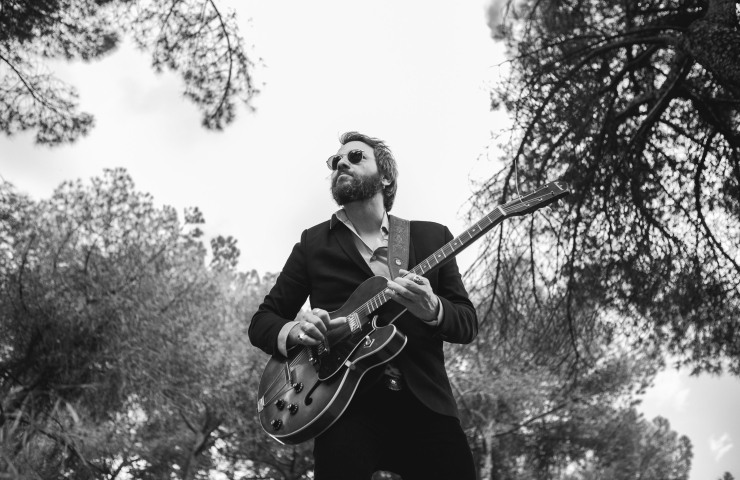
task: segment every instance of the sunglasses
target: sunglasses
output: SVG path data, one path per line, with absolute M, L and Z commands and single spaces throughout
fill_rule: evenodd
M 361 162 L 365 155 L 363 151 L 359 149 L 355 149 L 350 151 L 346 154 L 348 161 L 353 164 L 357 164 Z M 336 170 L 339 162 L 345 155 L 343 154 L 338 154 L 330 156 L 326 163 L 330 170 Z

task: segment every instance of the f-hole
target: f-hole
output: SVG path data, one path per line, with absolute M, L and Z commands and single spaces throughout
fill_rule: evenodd
M 317 381 L 311 388 L 306 395 L 305 399 L 304 400 L 305 405 L 309 405 L 311 404 L 313 400 L 311 396 L 315 389 L 322 383 L 321 380 L 317 380 Z

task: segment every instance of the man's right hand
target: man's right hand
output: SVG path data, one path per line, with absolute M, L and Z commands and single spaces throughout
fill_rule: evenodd
M 287 346 L 298 345 L 303 345 L 314 346 L 324 341 L 327 332 L 346 323 L 346 317 L 340 317 L 331 320 L 328 312 L 319 308 L 315 308 L 309 312 L 300 311 L 294 320 L 298 323 L 290 330 L 287 340 Z

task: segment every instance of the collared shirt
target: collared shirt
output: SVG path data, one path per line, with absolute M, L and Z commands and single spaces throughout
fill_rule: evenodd
M 388 250 L 389 222 L 387 213 L 384 213 L 377 239 L 381 239 L 381 246 L 374 250 L 363 240 L 348 217 L 344 209 L 339 209 L 334 215 L 339 220 L 347 226 L 354 234 L 353 240 L 357 249 L 375 275 L 391 279 L 391 275 L 388 263 Z
M 363 240 L 348 217 L 345 210 L 343 208 L 335 212 L 333 216 L 346 225 L 354 235 L 353 240 L 357 249 L 375 275 L 391 279 L 390 269 L 388 265 L 388 250 L 389 222 L 387 212 L 384 213 L 380 229 L 378 233 L 378 237 L 381 241 L 381 246 L 374 250 Z M 287 356 L 287 341 L 288 335 L 292 328 L 300 322 L 292 321 L 285 324 L 281 329 L 278 336 L 277 343 L 278 350 L 282 355 Z M 444 315 L 443 304 L 439 300 L 439 309 L 436 320 L 432 322 L 424 322 L 428 325 L 433 327 L 438 325 L 442 322 Z M 334 222 L 331 222 L 330 228 L 335 227 Z

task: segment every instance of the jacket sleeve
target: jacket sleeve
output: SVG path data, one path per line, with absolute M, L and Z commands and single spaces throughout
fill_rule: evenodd
M 435 292 L 439 297 L 444 309 L 444 316 L 440 325 L 435 328 L 434 336 L 451 343 L 469 344 L 474 340 L 478 332 L 478 321 L 476 311 L 466 292 L 455 258 L 441 267 L 438 274 L 438 285 Z M 445 244 L 454 238 L 448 228 L 444 226 Z
M 249 338 L 252 344 L 270 355 L 278 354 L 277 341 L 279 332 L 286 323 L 293 321 L 310 294 L 310 281 L 307 270 L 305 249 L 307 232 L 305 230 L 301 237 L 301 242 L 295 245 L 283 269 L 279 275 L 274 286 L 264 299 L 258 310 L 253 316 L 248 330 Z

